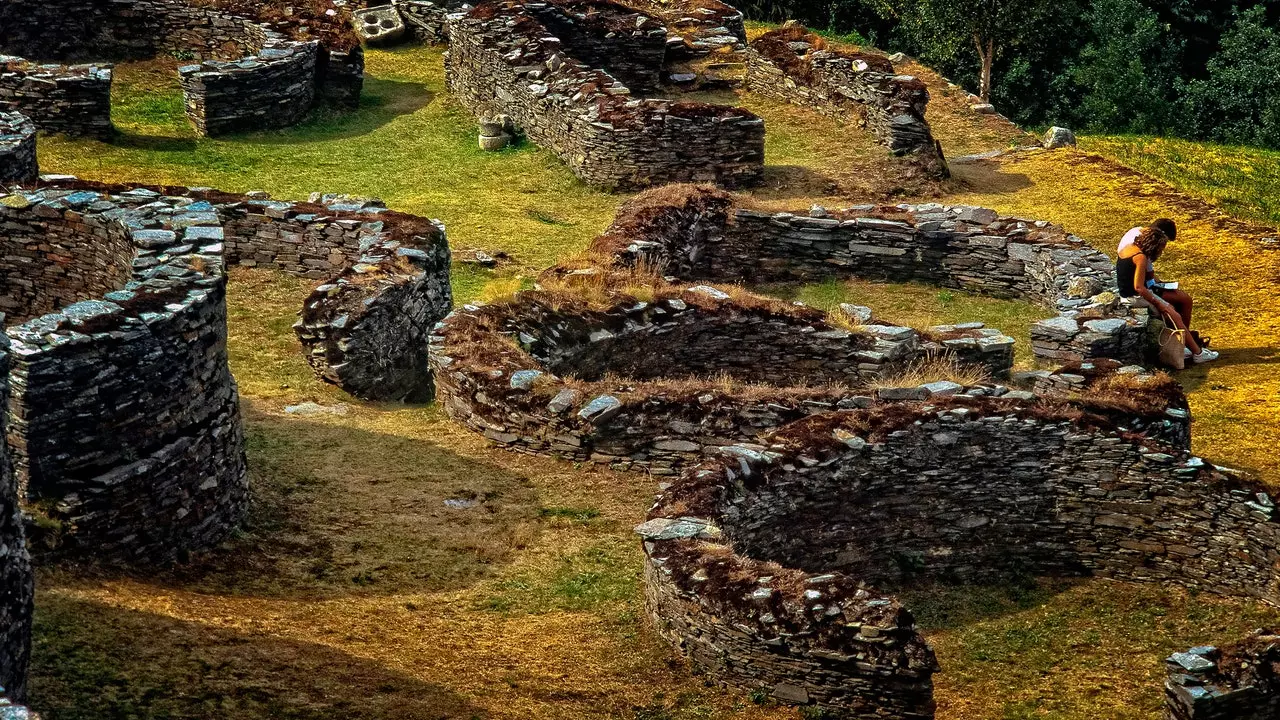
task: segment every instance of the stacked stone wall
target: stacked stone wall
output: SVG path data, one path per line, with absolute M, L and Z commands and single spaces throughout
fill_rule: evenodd
M 26 207 L 0 207 L 0 306 L 8 324 L 22 323 L 31 318 L 53 312 L 80 301 L 98 297 L 122 287 L 131 277 L 135 248 L 127 230 L 113 220 L 97 214 L 67 214 L 39 204 Z
M 39 129 L 51 132 L 105 138 L 114 133 L 110 111 L 110 98 L 112 79 L 112 66 L 95 64 L 65 66 L 32 64 L 20 58 L 0 55 L 0 109 L 19 112 L 28 117 Z
M 1269 630 L 1259 630 L 1248 638 L 1225 648 L 1203 646 L 1172 654 L 1166 661 L 1167 679 L 1165 687 L 1165 720 L 1269 720 L 1280 715 L 1280 636 Z
M 580 62 L 535 16 L 531 7 L 537 5 L 500 0 L 483 4 L 468 13 L 450 16 L 447 74 L 450 90 L 479 119 L 507 114 L 530 141 L 554 151 L 583 181 L 598 187 L 622 189 L 680 181 L 709 182 L 731 187 L 755 183 L 763 176 L 764 121 L 748 112 L 732 107 L 631 97 L 631 90 L 609 74 Z
M 564 52 L 588 67 L 601 69 L 613 76 L 634 93 L 650 93 L 659 91 L 667 46 L 667 31 L 657 17 L 605 0 L 557 0 L 553 2 L 528 4 L 529 11 L 560 41 Z
M 645 0 L 628 0 L 627 4 L 640 8 L 662 19 L 668 30 L 668 50 L 670 59 L 679 60 L 704 56 L 725 48 L 736 50 L 744 47 L 747 42 L 744 14 L 736 8 L 717 0 L 665 0 L 660 2 Z
M 5 445 L 0 442 L 0 715 L 3 715 L 4 698 L 19 702 L 26 697 L 26 677 L 30 651 L 33 598 L 33 577 L 25 540 L 17 490 Z M 0 334 L 0 403 L 7 405 L 9 390 L 8 372 L 10 360 L 9 338 Z M 0 433 L 4 430 L 7 420 L 0 412 Z
M 187 116 L 200 134 L 210 136 L 295 125 L 303 119 L 317 102 L 317 63 L 321 48 L 318 41 L 304 42 L 270 42 L 253 57 L 235 61 L 208 60 L 199 65 L 185 66 L 179 69 Z
M 949 173 L 939 145 L 932 135 L 926 116 L 930 93 L 924 83 L 913 77 L 897 75 L 891 62 L 883 56 L 828 50 L 820 37 L 800 28 L 787 28 L 765 34 L 753 42 L 747 55 L 745 86 L 749 91 L 777 100 L 807 107 L 838 120 L 860 122 L 895 154 L 912 156 L 929 175 L 945 178 Z
M 791 425 L 761 445 L 725 447 L 724 458 L 690 469 L 662 495 L 644 526 L 648 607 L 661 634 L 726 683 L 768 691 L 787 703 L 812 704 L 856 718 L 932 718 L 932 704 L 927 697 L 932 655 L 897 600 L 876 590 L 934 581 L 990 581 L 1037 574 L 1094 575 L 1134 581 L 1172 583 L 1207 592 L 1280 600 L 1275 506 L 1264 487 L 1189 455 L 1185 447 L 1164 441 L 1162 426 L 1184 423 L 1184 402 L 1121 409 L 1115 402 L 1065 401 L 1019 395 L 1016 399 L 960 397 L 816 416 Z M 1153 395 L 1135 385 L 1134 400 Z
M 238 397 L 227 365 L 225 283 L 221 253 L 222 231 L 216 220 L 163 201 L 135 209 L 92 191 L 35 191 L 12 196 L 0 209 L 6 228 L 33 217 L 72 256 L 96 246 L 110 245 L 114 254 L 131 247 L 131 255 L 110 258 L 133 272 L 114 275 L 108 267 L 90 291 L 103 299 L 82 300 L 8 329 L 14 352 L 8 434 L 18 484 L 31 508 L 63 528 L 51 537 L 32 539 L 67 553 L 90 555 L 101 560 L 134 563 L 163 562 L 219 542 L 242 518 L 247 508 L 247 483 Z
M 0 185 L 31 182 L 39 176 L 36 140 L 36 128 L 30 120 L 21 114 L 0 112 Z
M 853 332 L 828 324 L 823 313 L 808 309 L 738 301 L 711 287 L 661 288 L 652 302 L 617 296 L 606 310 L 555 293 L 525 292 L 504 305 L 463 307 L 448 317 L 435 332 L 429 354 L 443 407 L 453 418 L 509 449 L 667 474 L 732 442 L 754 442 L 785 424 L 831 409 L 873 406 L 882 398 L 943 396 L 963 392 L 1004 394 L 1008 387 L 967 388 L 947 381 L 909 388 L 873 390 L 867 384 L 948 349 L 926 342 L 911 328 L 863 324 Z
M 935 204 L 882 207 L 866 205 L 833 212 L 817 208 L 807 213 L 763 212 L 741 206 L 731 196 L 703 188 L 663 189 L 664 202 L 656 204 L 644 197 L 621 210 L 613 226 L 593 243 L 592 252 L 604 262 L 625 267 L 647 266 L 681 279 L 736 282 L 809 281 L 837 275 L 898 282 L 917 281 L 1005 298 L 1019 297 L 1039 302 L 1059 314 L 1032 327 L 1033 351 L 1040 357 L 1063 362 L 1106 356 L 1127 363 L 1145 361 L 1152 346 L 1152 326 L 1145 304 L 1116 296 L 1113 262 L 1081 239 L 1048 222 L 1000 216 L 990 209 Z
M 443 226 L 437 225 L 435 234 L 415 237 L 412 247 L 387 238 L 365 251 L 358 261 L 335 278 L 317 287 L 306 301 L 295 329 L 308 359 L 318 376 L 362 398 L 387 401 L 426 402 L 434 397 L 435 388 L 428 360 L 428 345 L 434 326 L 449 313 L 453 301 L 449 282 L 450 256 Z
M 190 54 L 202 63 L 180 69 L 188 116 L 202 135 L 281 127 L 296 123 L 320 100 L 344 107 L 355 107 L 363 82 L 363 53 L 316 23 L 301 23 L 295 28 L 262 23 L 224 9 L 181 0 L 119 0 L 109 3 L 73 0 L 45 3 L 11 0 L 0 7 L 0 51 L 40 59 L 101 58 L 132 59 L 152 57 L 160 53 Z M 102 137 L 110 134 L 110 66 L 90 65 L 75 66 L 27 65 L 14 58 L 2 58 L 7 69 L 0 75 L 0 106 L 22 111 L 45 130 Z M 308 41 L 295 39 L 293 30 L 304 27 L 322 38 Z

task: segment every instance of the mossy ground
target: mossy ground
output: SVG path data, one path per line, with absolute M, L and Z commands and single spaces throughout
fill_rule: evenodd
M 44 568 L 39 579 L 33 701 L 51 720 L 119 718 L 634 718 L 638 720 L 796 718 L 796 710 L 756 704 L 745 694 L 717 690 L 690 673 L 648 629 L 641 610 L 639 545 L 630 531 L 652 501 L 655 479 L 495 451 L 432 408 L 364 404 L 314 380 L 289 329 L 306 284 L 266 271 L 236 270 L 230 283 L 232 365 L 244 399 L 255 504 L 251 523 L 224 547 L 171 572 L 134 576 L 80 567 Z M 509 252 L 515 261 L 494 272 L 459 267 L 454 275 L 460 301 L 518 286 L 554 261 L 580 252 L 625 198 L 587 190 L 548 153 L 529 146 L 490 155 L 475 149 L 473 122 L 445 94 L 438 49 L 370 52 L 368 92 L 359 113 L 321 114 L 300 128 L 212 141 L 193 138 L 181 115 L 181 100 L 164 63 L 122 67 L 116 121 L 126 132 L 115 144 L 45 138 L 41 146 L 44 169 L 95 178 L 268 190 L 282 198 L 319 190 L 382 196 L 395 208 L 445 219 L 454 248 Z M 1161 658 L 1176 648 L 1228 640 L 1280 616 L 1255 604 L 1101 580 L 942 592 L 913 597 L 945 667 L 937 679 L 940 719 L 1158 718 Z M 1202 201 L 1095 155 L 1060 150 L 956 167 L 958 179 L 928 194 L 1061 223 L 1105 249 L 1127 228 L 1158 215 L 1173 215 L 1183 230 L 1164 267 L 1198 296 L 1203 325 L 1225 351 L 1222 363 L 1184 373 L 1196 415 L 1196 451 L 1280 482 L 1274 447 L 1280 398 L 1274 346 L 1280 317 L 1268 302 L 1276 267 L 1235 224 Z M 894 168 L 859 131 L 795 108 L 744 98 L 769 121 L 769 181 L 756 197 L 786 208 L 855 203 L 894 189 L 865 175 Z M 914 286 L 830 283 L 777 291 L 821 306 L 855 300 L 895 319 L 922 324 L 980 319 L 1025 340 L 1026 325 L 1044 310 Z M 1010 126 L 967 112 L 964 95 L 917 67 L 934 86 L 933 126 L 952 156 L 1017 145 L 1023 136 Z M 306 400 L 347 413 L 298 418 L 283 408 Z

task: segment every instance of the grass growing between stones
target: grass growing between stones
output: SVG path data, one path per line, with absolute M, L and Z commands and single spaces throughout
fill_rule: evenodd
M 432 408 L 360 403 L 313 379 L 289 327 L 308 287 L 299 280 L 262 271 L 236 270 L 230 278 L 230 350 L 244 400 L 254 496 L 252 520 L 237 538 L 178 570 L 143 576 L 72 567 L 44 569 L 39 580 L 33 702 L 51 720 L 150 718 L 451 718 L 689 720 L 697 719 L 792 720 L 800 714 L 707 686 L 646 628 L 640 593 L 641 552 L 631 530 L 650 505 L 658 483 L 650 478 L 497 451 Z M 191 137 L 166 70 L 122 66 L 117 120 L 127 133 L 114 144 L 47 138 L 40 145 L 46 170 L 102 179 L 216 185 L 230 190 L 265 189 L 286 198 L 321 190 L 383 196 L 395 208 L 444 218 L 454 247 L 508 251 L 515 261 L 495 272 L 460 266 L 453 275 L 461 300 L 513 289 L 550 263 L 577 253 L 608 223 L 622 197 L 588 191 L 547 152 L 528 147 L 487 156 L 476 150 L 471 119 L 444 96 L 438 49 L 370 52 L 369 98 L 357 114 L 319 116 L 299 128 L 212 141 Z M 1161 659 L 1173 649 L 1227 641 L 1280 616 L 1251 604 L 1103 580 L 1008 589 L 965 589 L 912 597 L 945 668 L 936 680 L 942 720 L 1158 718 Z M 1276 272 L 1269 255 L 1254 263 L 1250 241 L 1210 206 L 1097 156 L 1063 151 L 1020 155 L 992 163 L 960 164 L 944 198 L 1056 222 L 1106 248 L 1130 226 L 1162 214 L 1176 217 L 1184 231 L 1162 265 L 1197 295 L 1205 329 L 1225 351 L 1222 363 L 1182 374 L 1192 393 L 1197 450 L 1215 460 L 1257 469 L 1270 482 L 1280 481 L 1280 464 L 1273 452 L 1280 398 L 1274 346 L 1280 321 L 1268 297 Z M 1017 337 L 1041 309 L 918 286 L 828 283 L 777 291 L 818 306 L 861 301 L 891 319 L 923 325 L 977 319 Z M 798 182 L 841 172 L 822 159 L 842 157 L 861 132 L 802 111 L 758 105 L 770 121 L 770 161 L 793 179 L 764 188 L 759 195 L 790 209 L 833 200 L 823 185 Z M 952 156 L 1016 144 L 1021 133 L 966 111 L 964 96 L 936 84 L 931 122 Z M 284 409 L 310 401 L 329 411 L 303 418 Z
M 1014 361 L 1022 366 L 1035 364 L 1030 345 L 1030 328 L 1036 321 L 1055 316 L 1053 312 L 1029 301 L 997 299 L 920 283 L 879 283 L 860 280 L 832 280 L 816 284 L 763 286 L 757 289 L 768 294 L 805 303 L 829 312 L 835 311 L 841 303 L 849 303 L 871 307 L 879 319 L 920 329 L 938 325 L 972 322 L 983 322 L 989 327 L 998 329 L 1016 340 Z

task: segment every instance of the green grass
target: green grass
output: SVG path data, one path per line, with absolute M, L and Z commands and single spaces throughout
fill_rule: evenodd
M 1053 312 L 1030 301 L 997 299 L 919 283 L 881 283 L 858 280 L 831 279 L 820 283 L 801 285 L 776 285 L 757 287 L 759 291 L 789 300 L 799 301 L 829 312 L 836 310 L 841 303 L 849 303 L 871 307 L 880 319 L 921 329 L 933 326 L 977 321 L 1000 330 L 1016 340 L 1015 362 L 1024 365 L 1035 364 L 1030 343 L 1030 329 L 1033 322 L 1054 316 Z
M 368 80 L 358 112 L 317 111 L 307 122 L 293 128 L 213 139 L 196 138 L 183 113 L 181 95 L 169 62 L 119 65 L 112 116 L 122 135 L 109 143 L 61 137 L 42 138 L 40 149 L 43 171 L 70 173 L 93 179 L 211 186 L 230 191 L 265 190 L 280 198 L 305 198 L 313 191 L 340 192 L 381 197 L 398 210 L 443 219 L 454 247 L 507 251 L 521 267 L 541 268 L 580 250 L 608 224 L 622 198 L 586 188 L 553 154 L 528 144 L 493 154 L 478 149 L 474 119 L 449 98 L 444 82 L 441 49 L 418 46 L 367 54 Z
M 1100 136 L 1081 138 L 1082 149 L 1111 157 L 1129 167 L 1162 180 L 1180 190 L 1213 202 L 1232 215 L 1271 224 L 1280 224 L 1280 151 L 1144 136 Z

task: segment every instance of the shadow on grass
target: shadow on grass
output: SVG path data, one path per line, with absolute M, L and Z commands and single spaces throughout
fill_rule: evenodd
M 1028 577 L 998 584 L 966 585 L 954 585 L 938 583 L 918 586 L 897 593 L 898 597 L 913 614 L 924 632 L 952 630 L 975 623 L 1015 614 L 1044 604 L 1051 598 L 1089 581 L 1089 578 L 1034 578 Z
M 298 125 L 276 131 L 233 135 L 221 138 L 227 142 L 257 145 L 281 145 L 319 143 L 367 135 L 403 116 L 412 114 L 431 104 L 436 96 L 425 83 L 367 77 L 359 106 L 355 111 L 323 106 L 312 112 L 305 121 Z M 375 162 L 379 158 L 371 157 L 369 162 Z
M 751 192 L 754 196 L 765 199 L 786 199 L 833 195 L 839 192 L 840 184 L 836 179 L 807 167 L 795 165 L 766 165 L 764 169 L 764 180 Z
M 50 720 L 120 720 L 140 718 L 187 718 L 323 720 L 344 716 L 369 719 L 424 720 L 485 718 L 487 714 L 446 688 L 427 683 L 323 645 L 265 636 L 245 635 L 161 615 L 116 608 L 55 593 L 41 593 L 36 615 L 34 644 L 37 649 L 31 675 L 31 703 Z
M 1013 194 L 1034 186 L 1032 180 L 1026 174 L 1006 171 L 997 163 L 988 161 L 960 162 L 951 164 L 953 177 L 961 186 L 976 192 L 999 194 Z
M 257 597 L 322 598 L 459 589 L 483 580 L 533 540 L 539 532 L 539 500 L 528 479 L 416 438 L 376 433 L 345 426 L 250 412 L 246 421 L 252 504 L 250 517 L 238 533 L 219 548 L 194 557 L 185 563 L 141 577 L 138 572 L 97 567 L 61 567 L 62 571 L 84 578 L 137 577 L 144 582 L 200 593 Z

